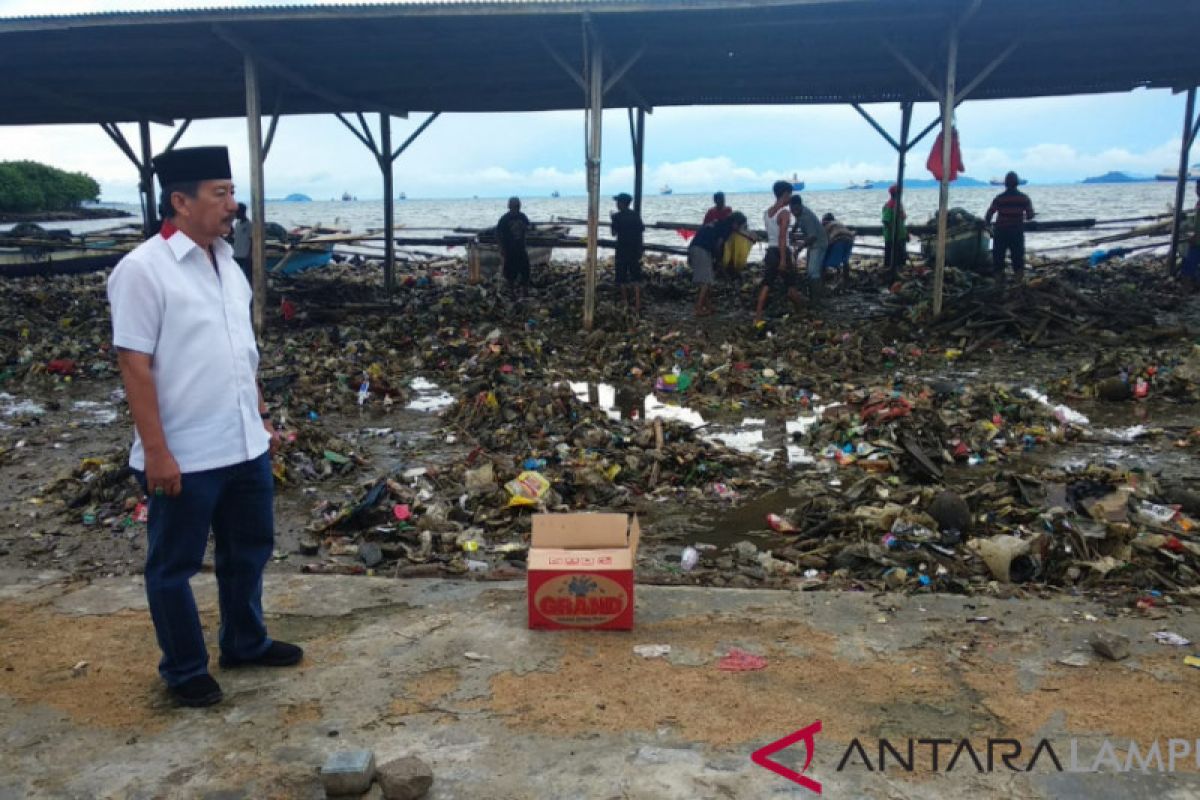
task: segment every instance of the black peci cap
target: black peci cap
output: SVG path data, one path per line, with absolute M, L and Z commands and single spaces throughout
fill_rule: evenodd
M 209 146 L 170 150 L 153 158 L 152 164 L 162 186 L 171 184 L 207 180 L 230 180 L 232 176 L 228 150 L 225 146 Z

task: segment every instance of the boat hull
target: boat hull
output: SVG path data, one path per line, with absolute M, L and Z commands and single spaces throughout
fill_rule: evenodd
M 124 252 L 101 253 L 85 250 L 67 250 L 31 253 L 13 249 L 0 249 L 0 277 L 23 277 L 89 273 L 112 267 L 124 256 Z
M 947 231 L 946 254 L 946 264 L 959 268 L 985 271 L 991 269 L 991 238 L 986 230 L 971 224 L 952 228 Z M 931 260 L 936 257 L 936 236 L 922 237 L 922 251 L 926 258 Z

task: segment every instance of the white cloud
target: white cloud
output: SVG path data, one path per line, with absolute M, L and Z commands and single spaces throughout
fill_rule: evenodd
M 1151 175 L 1177 164 L 1180 143 L 1177 138 L 1139 153 L 1123 148 L 1109 148 L 1092 153 L 1082 152 L 1073 146 L 1060 143 L 1042 143 L 1011 152 L 995 147 L 978 149 L 964 148 L 964 161 L 969 173 L 976 177 L 991 177 L 1013 169 L 1035 181 L 1046 182 L 1062 180 L 1075 180 L 1109 171 L 1123 171 L 1131 174 Z

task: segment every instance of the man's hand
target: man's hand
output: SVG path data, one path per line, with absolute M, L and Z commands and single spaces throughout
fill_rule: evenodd
M 270 438 L 269 447 L 270 452 L 273 456 L 277 451 L 281 442 L 281 433 L 275 429 L 270 419 L 263 419 L 263 425 L 264 429 L 268 434 Z
M 145 476 L 148 494 L 152 496 L 164 496 L 175 497 L 182 492 L 181 474 L 177 463 L 170 451 L 165 449 L 161 451 L 146 451 L 145 456 Z

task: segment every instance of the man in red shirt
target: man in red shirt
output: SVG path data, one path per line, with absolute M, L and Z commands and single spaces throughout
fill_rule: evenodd
M 725 204 L 725 196 L 723 192 L 716 192 L 713 196 L 714 206 L 707 211 L 703 220 L 704 225 L 714 224 L 727 218 L 733 213 L 733 209 Z
M 1016 172 L 1008 172 L 1004 179 L 1006 190 L 995 197 L 985 216 L 985 222 L 991 224 L 994 215 L 996 219 L 993 230 L 993 262 L 995 274 L 999 277 L 1004 275 L 1006 251 L 1011 254 L 1014 272 L 1018 281 L 1024 277 L 1024 221 L 1033 219 L 1035 215 L 1032 204 L 1028 196 L 1018 190 L 1020 181 Z

